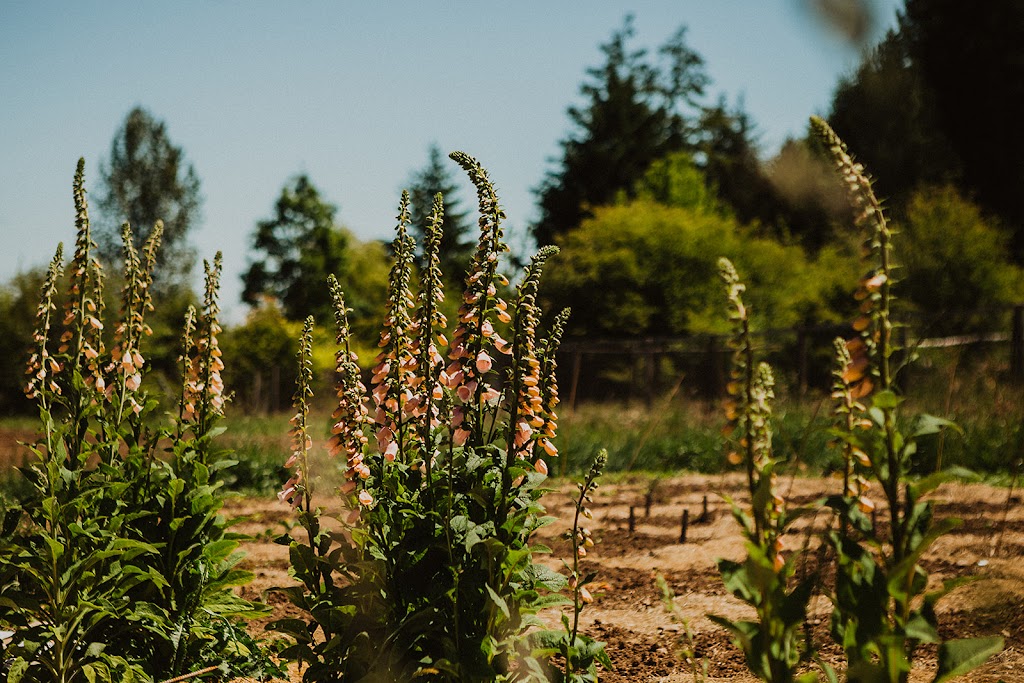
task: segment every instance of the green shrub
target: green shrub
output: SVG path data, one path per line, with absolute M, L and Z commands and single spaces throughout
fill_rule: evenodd
M 639 200 L 625 204 L 594 209 L 594 216 L 560 240 L 560 254 L 552 260 L 552 270 L 543 287 L 543 297 L 554 307 L 570 306 L 575 311 L 569 334 L 614 337 L 663 336 L 726 331 L 714 304 L 717 289 L 716 260 L 722 253 L 733 259 L 749 273 L 760 328 L 786 328 L 803 322 L 836 320 L 835 302 L 846 297 L 845 283 L 854 278 L 849 263 L 832 250 L 823 250 L 816 261 L 809 260 L 801 249 L 756 236 L 730 218 L 715 213 Z

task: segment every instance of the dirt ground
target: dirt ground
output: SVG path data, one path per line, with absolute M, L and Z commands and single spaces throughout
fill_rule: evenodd
M 707 681 L 752 681 L 739 650 L 732 645 L 725 631 L 711 622 L 707 614 L 748 618 L 752 611 L 726 592 L 716 570 L 715 558 L 741 559 L 743 544 L 721 494 L 740 496 L 744 482 L 736 475 L 662 478 L 653 489 L 649 514 L 645 505 L 650 479 L 603 485 L 594 498 L 592 528 L 597 544 L 585 560 L 585 568 L 598 571 L 596 601 L 582 613 L 584 631 L 605 643 L 616 669 L 600 673 L 603 683 L 671 683 L 695 679 L 679 655 L 686 631 L 664 608 L 655 576 L 662 574 L 675 594 L 675 604 L 688 621 L 695 653 L 707 664 Z M 988 683 L 1024 681 L 1024 510 L 1017 495 L 1009 499 L 1007 490 L 981 485 L 946 485 L 934 494 L 938 517 L 959 517 L 965 523 L 935 544 L 923 561 L 935 584 L 952 577 L 975 576 L 978 580 L 958 588 L 939 604 L 940 631 L 945 638 L 1002 634 L 1007 644 L 1004 651 L 962 680 Z M 247 564 L 257 577 L 245 590 L 245 596 L 255 598 L 272 586 L 288 585 L 287 549 L 271 541 L 284 530 L 289 511 L 274 500 L 237 499 L 230 501 L 227 513 L 247 518 L 237 529 L 255 537 L 247 546 Z M 560 521 L 540 534 L 542 540 L 553 547 L 552 566 L 558 566 L 569 545 L 557 537 L 571 522 L 573 485 L 569 484 L 545 499 L 548 511 Z M 829 602 L 819 595 L 813 602 L 809 624 L 826 660 L 841 663 L 840 654 L 828 639 Z M 808 502 L 836 490 L 836 481 L 799 477 L 782 483 L 788 501 Z M 932 680 L 935 668 L 935 649 L 924 650 L 911 679 L 915 683 Z M 796 528 L 786 544 L 795 548 L 803 544 L 808 525 L 820 528 L 825 522 L 824 513 Z M 289 609 L 282 597 L 271 594 L 266 597 L 279 617 Z M 686 543 L 679 543 L 683 510 L 690 512 Z M 634 531 L 629 530 L 630 506 L 634 512 Z M 299 673 L 292 670 L 292 681 L 300 681 Z

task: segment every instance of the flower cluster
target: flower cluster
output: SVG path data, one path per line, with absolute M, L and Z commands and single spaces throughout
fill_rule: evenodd
M 454 392 L 457 399 L 451 418 L 451 438 L 454 446 L 479 445 L 485 441 L 483 415 L 485 406 L 495 407 L 500 398 L 500 392 L 486 381 L 495 361 L 492 352 L 511 355 L 513 347 L 495 330 L 493 318 L 504 324 L 512 322 L 507 303 L 499 296 L 498 287 L 508 286 L 508 280 L 497 271 L 499 255 L 508 248 L 502 241 L 501 220 L 505 217 L 486 172 L 475 159 L 457 151 L 450 156 L 468 173 L 478 192 L 480 237 L 475 255 L 468 275 L 461 305 L 458 311 L 458 324 L 453 332 L 448 354 L 449 364 L 440 376 L 441 383 Z
M 850 372 L 854 395 L 861 398 L 871 393 L 876 379 L 884 390 L 892 384 L 888 357 L 880 353 L 878 349 L 890 347 L 893 326 L 889 316 L 889 302 L 894 281 L 891 267 L 892 233 L 887 223 L 883 209 L 872 189 L 872 182 L 862 164 L 855 161 L 844 144 L 825 121 L 817 117 L 811 117 L 811 128 L 825 144 L 842 179 L 855 212 L 855 222 L 857 227 L 870 229 L 861 251 L 869 265 L 868 272 L 861 278 L 855 297 L 860 303 L 860 314 L 853 324 L 860 337 L 861 344 L 851 343 L 850 351 L 852 360 Z
M 297 412 L 290 420 L 290 434 L 293 443 L 290 455 L 284 464 L 285 469 L 296 468 L 290 478 L 286 481 L 278 495 L 278 499 L 308 512 L 310 507 L 310 492 L 308 488 L 308 453 L 312 446 L 312 441 L 308 427 L 309 404 L 313 396 L 311 385 L 313 377 L 311 360 L 313 319 L 311 315 L 305 321 L 297 355 L 299 370 L 297 377 L 297 388 L 293 398 L 293 404 Z
M 364 449 L 368 441 L 365 430 L 372 423 L 366 403 L 366 389 L 361 379 L 357 355 L 351 350 L 348 311 L 341 288 L 335 277 L 331 274 L 329 281 L 337 330 L 337 350 L 335 356 L 335 370 L 338 380 L 336 394 L 338 403 L 332 415 L 331 437 L 327 445 L 329 454 L 333 456 L 344 455 L 346 459 L 345 483 L 342 487 L 343 494 L 351 494 L 357 489 L 357 481 L 368 479 L 370 471 L 364 460 Z M 367 492 L 366 504 L 372 503 L 372 496 Z
M 86 384 L 102 392 L 105 386 L 99 358 L 103 352 L 102 324 L 102 268 L 92 254 L 97 245 L 92 240 L 84 180 L 84 160 L 80 158 L 74 180 L 74 194 L 77 234 L 74 254 L 70 267 L 70 286 L 63 322 L 65 330 L 60 338 L 59 354 L 69 354 L 73 365 L 86 367 L 88 372 L 83 378 Z
M 518 288 L 515 309 L 516 314 L 513 326 L 513 340 L 514 350 L 509 387 L 511 396 L 507 404 L 510 420 L 509 452 L 520 458 L 527 459 L 533 456 L 535 445 L 539 444 L 547 455 L 556 456 L 557 451 L 551 441 L 555 432 L 555 418 L 554 407 L 557 403 L 557 388 L 552 374 L 544 374 L 537 339 L 537 327 L 539 323 L 539 310 L 536 299 L 541 274 L 545 261 L 557 252 L 556 247 L 544 247 L 534 256 Z M 547 464 L 538 457 L 534 465 L 538 472 L 547 474 Z M 554 332 L 555 337 L 560 337 L 565 324 L 564 319 Z M 549 371 L 553 371 L 551 353 L 546 355 Z
M 410 286 L 414 244 L 407 231 L 409 220 L 409 196 L 407 192 L 402 195 L 398 218 L 397 233 L 393 245 L 395 260 L 389 275 L 389 295 L 379 343 L 381 350 L 375 360 L 371 379 L 377 449 L 386 462 L 395 462 L 405 442 L 415 438 L 415 432 L 406 428 L 406 411 L 417 409 L 412 403 L 414 386 L 417 380 L 418 360 L 411 344 L 413 320 L 410 311 L 415 305 Z M 371 499 L 363 504 L 373 503 Z
M 726 287 L 729 319 L 733 326 L 733 333 L 728 343 L 733 352 L 725 411 L 727 416 L 726 435 L 737 434 L 737 449 L 730 452 L 727 459 L 734 464 L 745 464 L 748 478 L 748 487 L 753 500 L 760 499 L 766 501 L 763 507 L 756 504 L 752 506 L 753 531 L 757 541 L 770 555 L 778 572 L 784 563 L 782 552 L 782 539 L 777 527 L 785 512 L 784 500 L 776 488 L 775 462 L 772 451 L 771 404 L 774 399 L 774 378 L 770 367 L 765 363 L 755 363 L 749 324 L 749 311 L 742 298 L 745 288 L 732 263 L 723 257 L 718 263 L 720 276 Z
M 831 397 L 834 402 L 833 413 L 837 422 L 836 427 L 843 435 L 852 435 L 856 429 L 870 429 L 873 425 L 872 421 L 864 416 L 867 410 L 865 406 L 854 392 L 854 381 L 859 378 L 853 376 L 854 361 L 849 348 L 860 342 L 859 337 L 847 342 L 838 337 L 834 342 L 836 365 L 834 370 Z M 855 445 L 848 439 L 843 439 L 841 445 L 844 461 L 843 484 L 844 496 L 856 501 L 862 512 L 868 513 L 874 509 L 874 503 L 867 495 L 870 483 L 864 472 L 870 469 L 871 465 L 870 459 L 863 449 Z M 856 386 L 863 386 L 863 382 L 859 382 Z
M 122 292 L 122 319 L 115 328 L 110 362 L 105 369 L 106 376 L 116 378 L 122 402 L 137 415 L 143 409 L 135 395 L 141 384 L 143 367 L 145 362 L 140 350 L 142 338 L 152 334 L 152 330 L 145 321 L 145 314 L 154 309 L 150 290 L 157 254 L 163 231 L 163 223 L 158 221 L 144 245 L 141 257 L 134 246 L 131 230 L 127 223 L 122 226 L 122 238 L 125 252 L 124 271 L 125 281 Z M 105 393 L 108 400 L 114 395 L 115 386 L 112 382 L 106 388 Z
M 55 297 L 57 289 L 57 283 L 63 272 L 63 244 L 60 243 L 49 266 L 40 293 L 40 300 L 36 314 L 36 322 L 33 334 L 33 345 L 27 365 L 26 372 L 29 378 L 25 388 L 25 395 L 31 399 L 43 397 L 44 390 L 60 395 L 61 389 L 54 377 L 61 371 L 61 364 L 49 354 L 47 346 L 51 327 L 51 312 L 56 310 Z
M 223 415 L 225 399 L 223 382 L 221 375 L 224 365 L 217 338 L 222 330 L 218 320 L 220 310 L 217 298 L 222 267 L 222 254 L 218 251 L 212 264 L 204 260 L 205 283 L 204 300 L 201 311 L 197 314 L 193 311 L 189 314 L 196 327 L 194 340 L 187 324 L 184 339 L 182 360 L 185 380 L 183 387 L 181 416 L 183 421 L 193 423 L 196 435 L 206 434 L 215 418 Z

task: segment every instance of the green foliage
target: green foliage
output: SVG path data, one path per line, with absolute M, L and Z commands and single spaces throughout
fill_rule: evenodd
M 274 217 L 258 222 L 251 247 L 259 254 L 244 275 L 243 301 L 252 305 L 258 304 L 261 297 L 269 296 L 279 300 L 288 320 L 300 320 L 311 314 L 324 319 L 330 318 L 331 300 L 322 285 L 328 274 L 348 273 L 346 252 L 350 239 L 349 234 L 335 223 L 336 207 L 322 199 L 320 192 L 304 173 L 290 180 L 283 189 L 275 205 Z
M 24 372 L 23 364 L 34 327 L 35 302 L 46 275 L 43 268 L 16 274 L 10 281 L 0 286 L 0 414 L 8 415 L 28 412 L 32 406 L 23 396 Z
M 902 296 L 913 304 L 924 321 L 922 327 L 928 335 L 961 334 L 966 332 L 991 330 L 996 311 L 1019 301 L 1022 281 L 1021 271 L 1009 261 L 1008 237 L 999 227 L 983 217 L 978 207 L 961 196 L 953 186 L 917 190 L 908 201 L 900 232 L 895 237 L 901 256 Z
M 151 333 L 145 315 L 152 307 L 150 289 L 161 233 L 158 227 L 138 252 L 128 226 L 122 230 L 125 258 L 120 319 L 104 316 L 103 273 L 94 255 L 80 160 L 75 182 L 77 236 L 62 316 L 57 317 L 57 290 L 63 265 L 63 248 L 59 246 L 41 289 L 26 392 L 39 406 L 40 436 L 31 448 L 34 462 L 22 470 L 31 490 L 18 506 L 5 511 L 0 544 L 0 622 L 15 631 L 4 653 L 8 680 L 68 683 L 75 681 L 151 681 L 213 665 L 226 672 L 262 674 L 279 671 L 240 625 L 240 618 L 264 615 L 264 608 L 236 597 L 231 589 L 248 581 L 250 575 L 235 568 L 241 558 L 221 516 L 217 472 L 230 464 L 213 446 L 223 405 L 216 297 L 221 259 L 208 266 L 206 294 L 200 314 L 186 318 L 182 358 L 185 381 L 177 420 L 171 428 L 158 428 L 152 416 L 158 405 L 143 389 L 143 340 Z M 113 327 L 109 346 L 101 331 Z
M 853 278 L 849 263 L 834 250 L 825 250 L 812 262 L 800 248 L 753 236 L 731 217 L 637 200 L 628 204 L 595 209 L 595 215 L 560 240 L 561 253 L 553 261 L 557 266 L 544 284 L 543 295 L 554 307 L 572 307 L 576 313 L 569 334 L 619 337 L 660 336 L 725 331 L 712 303 L 717 290 L 715 260 L 724 253 L 750 272 L 750 281 L 756 285 L 757 325 L 763 328 L 783 328 L 806 322 L 836 320 L 834 301 L 845 297 L 845 283 Z
M 847 462 L 843 494 L 829 499 L 841 524 L 830 536 L 837 557 L 832 634 L 847 656 L 847 678 L 852 682 L 907 683 L 917 649 L 923 644 L 939 644 L 940 658 L 936 681 L 968 671 L 1004 646 L 1001 638 L 943 641 L 939 634 L 935 603 L 957 583 L 928 592 L 928 574 L 919 561 L 931 545 L 959 522 L 952 520 L 933 521 L 932 504 L 923 498 L 955 473 L 938 472 L 917 481 L 912 476 L 918 440 L 952 425 L 948 421 L 926 415 L 915 416 L 904 432 L 897 417 L 903 400 L 897 393 L 893 313 L 893 235 L 862 166 L 853 161 L 845 146 L 824 121 L 814 118 L 811 125 L 829 150 L 839 174 L 847 186 L 858 226 L 867 232 L 864 248 L 868 269 L 855 296 L 861 303 L 861 317 L 853 324 L 859 335 L 845 344 L 837 342 L 838 365 L 834 390 L 840 422 L 836 430 Z M 876 507 L 867 490 L 876 482 L 886 503 L 888 527 L 876 528 L 868 513 Z
M 619 192 L 629 193 L 653 162 L 673 152 L 686 149 L 693 122 L 684 112 L 684 107 L 693 107 L 708 82 L 701 57 L 685 44 L 685 28 L 681 28 L 657 51 L 664 61 L 649 59 L 645 50 L 634 50 L 628 44 L 634 34 L 632 17 L 627 17 L 624 24 L 601 49 L 606 59 L 605 65 L 587 70 L 589 80 L 579 88 L 586 104 L 568 108 L 568 115 L 575 129 L 572 135 L 561 142 L 562 153 L 558 168 L 550 171 L 537 189 L 541 217 L 531 228 L 538 245 L 552 243 L 591 214 L 592 208 L 611 203 Z
M 641 178 L 634 185 L 633 194 L 637 200 L 656 203 L 665 206 L 688 209 L 698 213 L 707 213 L 720 212 L 722 208 L 715 195 L 709 188 L 704 174 L 694 161 L 691 153 L 679 151 L 671 153 L 664 157 L 653 162 Z M 629 204 L 624 196 L 622 204 Z
M 435 197 L 417 294 L 412 289 L 414 242 L 409 236 L 408 194 L 402 195 L 387 306 L 370 392 L 363 385 L 352 347 L 347 306 L 338 281 L 331 281 L 338 335 L 336 370 L 339 381 L 329 452 L 347 459 L 341 499 L 329 504 L 346 523 L 340 531 L 330 531 L 320 523 L 327 510 L 315 504 L 309 454 L 312 444 L 308 416 L 312 394 L 312 320 L 304 328 L 292 431 L 294 446 L 286 466 L 296 470 L 278 495 L 296 508 L 303 533 L 280 540 L 290 547 L 292 572 L 300 584 L 282 590 L 307 617 L 279 621 L 272 626 L 295 639 L 283 654 L 307 665 L 304 680 L 407 680 L 417 676 L 464 681 L 519 680 L 544 674 L 542 657 L 531 655 L 524 637 L 539 609 L 564 602 L 555 594 L 567 579 L 534 561 L 533 554 L 547 550 L 531 542 L 532 533 L 549 522 L 540 503 L 547 456 L 554 456 L 556 388 L 553 361 L 566 316 L 560 315 L 546 340 L 539 337 L 536 292 L 543 263 L 555 250 L 546 248 L 534 257 L 509 304 L 497 290 L 508 282 L 497 272 L 504 216 L 487 175 L 475 160 L 458 152 L 451 157 L 465 169 L 479 192 L 481 235 L 450 341 L 443 335 L 448 321 L 438 307 L 445 300 L 439 264 L 443 201 Z M 501 390 L 494 386 L 500 372 L 505 375 Z M 496 359 L 507 354 L 503 370 Z
M 112 141 L 109 160 L 101 165 L 102 190 L 97 203 L 104 219 L 96 236 L 101 255 L 112 262 L 120 255 L 120 224 L 126 220 L 133 228 L 133 244 L 138 251 L 148 239 L 158 221 L 163 223 L 163 246 L 158 257 L 156 284 L 159 290 L 188 285 L 187 280 L 195 260 L 195 254 L 188 242 L 188 235 L 199 221 L 202 201 L 199 178 L 191 164 L 187 163 L 182 148 L 173 145 L 168 136 L 165 124 L 141 107 L 135 107 L 128 114 Z

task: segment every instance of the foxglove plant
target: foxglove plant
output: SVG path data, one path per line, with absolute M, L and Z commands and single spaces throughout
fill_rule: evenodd
M 938 632 L 935 602 L 960 582 L 948 582 L 939 590 L 928 592 L 928 574 L 919 561 L 934 541 L 957 524 L 956 520 L 933 521 L 932 503 L 922 499 L 942 482 L 961 475 L 954 471 L 938 472 L 922 479 L 913 478 L 911 470 L 919 438 L 951 426 L 948 421 L 925 415 L 915 417 L 907 434 L 900 429 L 899 411 L 902 401 L 895 383 L 896 368 L 891 309 L 893 279 L 892 232 L 864 168 L 851 157 L 845 146 L 824 120 L 812 117 L 810 126 L 829 151 L 854 207 L 857 227 L 869 232 L 863 248 L 867 269 L 854 296 L 860 303 L 860 315 L 852 324 L 857 335 L 837 348 L 838 367 L 833 394 L 841 424 L 837 430 L 847 462 L 844 492 L 828 501 L 840 517 L 840 528 L 830 536 L 836 551 L 837 572 L 832 623 L 833 636 L 847 655 L 847 679 L 852 682 L 905 683 L 909 678 L 918 646 L 928 643 L 938 644 L 937 683 L 967 672 L 1003 647 L 1001 638 L 980 638 L 943 641 Z M 876 529 L 869 514 L 875 504 L 866 494 L 868 477 L 879 484 L 889 524 Z
M 765 363 L 756 363 L 749 324 L 749 310 L 743 299 L 745 288 L 731 262 L 724 258 L 719 260 L 719 272 L 725 284 L 733 333 L 729 341 L 733 354 L 726 406 L 727 434 L 733 438 L 736 449 L 727 456 L 731 464 L 744 465 L 750 502 L 748 510 L 731 500 L 732 511 L 746 539 L 747 558 L 742 562 L 720 559 L 718 565 L 726 587 L 732 594 L 754 608 L 758 621 L 741 621 L 712 616 L 714 621 L 729 630 L 744 653 L 749 669 L 762 680 L 774 683 L 786 683 L 818 680 L 815 672 L 797 673 L 798 667 L 811 658 L 802 633 L 807 606 L 816 577 L 808 577 L 794 583 L 795 561 L 784 553 L 783 535 L 789 523 L 803 511 L 788 509 L 776 486 L 776 461 L 772 450 L 771 403 L 774 397 L 774 381 L 770 367 Z
M 289 461 L 299 466 L 281 494 L 298 507 L 305 538 L 281 538 L 290 548 L 293 570 L 302 585 L 284 589 L 290 600 L 308 615 L 307 620 L 282 620 L 272 626 L 296 639 L 285 654 L 308 665 L 304 680 L 405 680 L 417 676 L 456 681 L 516 680 L 545 675 L 540 661 L 530 653 L 524 636 L 540 608 L 564 601 L 554 593 L 565 586 L 565 577 L 535 562 L 532 555 L 548 550 L 532 542 L 533 533 L 548 522 L 539 503 L 546 465 L 539 455 L 554 456 L 557 394 L 553 358 L 566 318 L 559 315 L 547 339 L 538 337 L 540 312 L 535 299 L 543 263 L 555 250 L 544 249 L 533 259 L 509 304 L 505 296 L 508 280 L 499 272 L 504 214 L 485 170 L 467 154 L 451 155 L 476 185 L 480 211 L 480 238 L 449 340 L 439 259 L 444 202 L 435 198 L 424 243 L 425 263 L 414 292 L 412 263 L 415 245 L 409 234 L 408 194 L 400 202 L 386 312 L 367 392 L 350 344 L 347 311 L 336 281 L 331 283 L 337 323 L 337 400 L 327 452 L 345 459 L 341 497 L 312 500 L 307 459 Z M 346 524 L 340 532 L 325 532 L 319 520 L 329 506 Z M 303 393 L 296 418 L 308 412 L 309 397 Z
M 544 653 L 560 655 L 563 668 L 551 668 L 551 678 L 559 683 L 595 683 L 598 679 L 597 664 L 612 670 L 613 665 L 605 649 L 605 644 L 580 633 L 580 613 L 595 600 L 588 587 L 596 577 L 596 572 L 582 573 L 580 562 L 595 545 L 591 531 L 584 525 L 593 515 L 587 504 L 592 504 L 592 497 L 607 461 L 607 451 L 601 451 L 595 458 L 582 482 L 577 484 L 577 495 L 574 501 L 574 512 L 572 525 L 565 535 L 570 542 L 570 563 L 563 560 L 568 576 L 568 586 L 571 591 L 572 620 L 564 612 L 561 617 L 563 630 L 544 630 L 533 635 L 534 641 L 539 647 L 534 654 Z
M 74 183 L 77 235 L 74 255 L 67 269 L 69 275 L 63 320 L 53 321 L 63 253 L 59 247 L 43 286 L 29 361 L 27 395 L 38 403 L 42 433 L 31 449 L 35 461 L 22 471 L 34 489 L 18 509 L 6 512 L 0 542 L 0 623 L 12 626 L 15 633 L 4 654 L 8 681 L 147 681 L 212 665 L 240 673 L 277 671 L 236 619 L 264 613 L 260 608 L 233 595 L 231 588 L 248 580 L 248 574 L 234 569 L 240 558 L 235 540 L 227 539 L 214 473 L 227 463 L 211 446 L 211 424 L 199 430 L 181 420 L 172 428 L 156 427 L 152 414 L 158 405 L 143 390 L 145 315 L 153 307 L 149 292 L 161 231 L 158 224 L 140 254 L 133 248 L 130 229 L 124 228 L 125 258 L 120 319 L 109 330 L 103 306 L 103 271 L 95 258 L 83 178 L 84 162 L 80 160 Z M 208 272 L 206 303 L 201 320 L 203 350 L 190 362 L 216 373 L 216 279 Z M 214 395 L 208 390 L 198 404 L 215 405 Z M 157 456 L 170 443 L 170 459 Z

